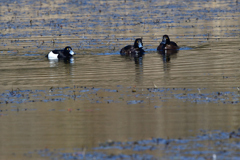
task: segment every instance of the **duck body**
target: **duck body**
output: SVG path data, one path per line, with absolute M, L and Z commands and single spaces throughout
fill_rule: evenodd
M 178 50 L 179 48 L 179 47 L 175 42 L 171 41 L 170 40 L 169 36 L 168 35 L 164 35 L 162 41 L 158 47 L 157 48 L 158 51 L 169 50 Z
M 120 54 L 123 56 L 127 56 L 132 57 L 136 59 L 137 58 L 142 58 L 145 52 L 142 48 L 143 48 L 143 46 L 142 39 L 139 38 L 135 40 L 134 45 L 130 45 L 126 46 L 120 50 Z
M 51 60 L 58 59 L 71 59 L 73 56 L 75 54 L 70 46 L 65 47 L 63 50 L 53 50 L 49 52 L 46 56 L 47 58 Z

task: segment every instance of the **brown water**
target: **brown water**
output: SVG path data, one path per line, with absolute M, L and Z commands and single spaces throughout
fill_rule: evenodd
M 42 157 L 26 156 L 26 153 L 46 148 L 51 149 L 64 149 L 69 152 L 74 148 L 87 148 L 87 151 L 98 144 L 109 140 L 120 141 L 147 139 L 152 137 L 173 138 L 196 136 L 200 130 L 214 130 L 231 131 L 239 128 L 240 121 L 239 96 L 237 88 L 240 80 L 240 45 L 239 30 L 240 18 L 238 1 L 152 1 L 77 1 L 46 1 L 12 1 L 0 3 L 0 69 L 0 88 L 1 94 L 0 103 L 0 159 L 34 159 Z M 143 37 L 144 48 L 146 53 L 142 64 L 136 64 L 132 61 L 119 55 L 119 50 L 127 44 L 132 44 L 136 37 Z M 62 62 L 50 62 L 44 57 L 50 50 L 64 48 L 67 44 L 71 46 L 76 54 L 73 63 L 69 64 Z M 170 55 L 167 62 L 156 50 L 163 34 L 168 34 L 181 48 L 177 54 Z M 161 90 L 150 92 L 148 88 L 155 87 Z M 160 158 L 163 153 L 151 153 Z M 182 98 L 176 94 L 189 97 Z M 9 94 L 14 90 L 16 94 Z M 218 92 L 225 93 L 218 96 Z M 204 94 L 204 98 L 200 98 L 201 94 Z

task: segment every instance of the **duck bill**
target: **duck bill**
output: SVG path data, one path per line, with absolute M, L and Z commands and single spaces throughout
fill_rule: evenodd
M 141 48 L 143 48 L 143 46 L 141 42 L 139 44 L 138 42 L 138 47 Z
M 165 45 L 166 43 L 166 39 L 163 39 L 161 43 Z
M 75 55 L 75 53 L 71 50 L 69 53 L 72 55 Z

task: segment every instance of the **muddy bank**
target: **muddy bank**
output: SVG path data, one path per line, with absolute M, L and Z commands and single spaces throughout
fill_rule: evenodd
M 239 130 L 230 132 L 225 132 L 218 130 L 213 131 L 209 131 L 201 130 L 199 134 L 195 137 L 173 139 L 153 138 L 146 139 L 137 141 L 128 141 L 124 142 L 114 141 L 109 140 L 109 141 L 104 143 L 100 143 L 99 146 L 89 150 L 93 150 L 89 153 L 86 148 L 76 148 L 71 152 L 67 152 L 61 149 L 50 150 L 46 148 L 44 149 L 32 151 L 23 155 L 29 157 L 40 157 L 48 159 L 63 159 L 67 160 L 78 159 L 106 159 L 110 160 L 121 159 L 145 159 L 152 160 L 161 158 L 162 159 L 228 159 L 236 159 L 240 156 L 239 149 L 239 139 L 240 135 Z

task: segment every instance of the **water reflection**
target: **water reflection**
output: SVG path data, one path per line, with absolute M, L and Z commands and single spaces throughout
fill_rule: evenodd
M 161 50 L 163 51 L 158 51 L 158 52 L 162 57 L 162 59 L 164 63 L 170 62 L 171 58 L 177 58 L 177 56 L 178 50 Z
M 143 84 L 143 63 L 142 62 L 140 63 L 136 63 L 135 66 L 135 82 L 138 84 Z
M 142 65 L 142 63 L 143 57 L 138 57 L 140 58 L 134 58 L 135 64 L 139 64 Z
M 69 64 L 74 64 L 74 58 L 73 57 L 70 59 L 65 59 L 63 60 L 59 59 L 61 60 L 57 59 L 49 59 L 49 63 L 50 67 L 55 67 L 59 64 L 58 63 L 64 62 L 62 63 Z
M 51 59 L 53 60 L 49 60 L 49 63 L 50 67 L 56 67 L 58 63 L 58 59 Z
M 72 58 L 68 60 L 54 59 L 56 60 L 49 60 L 49 67 L 51 68 L 48 75 L 50 83 L 51 82 L 56 83 L 60 83 L 65 84 L 67 82 L 73 83 L 75 75 L 74 77 L 76 71 L 74 69 L 74 58 Z
M 158 51 L 158 54 L 160 54 L 163 62 L 163 68 L 164 72 L 168 72 L 170 70 L 171 66 L 170 60 L 172 59 L 176 59 L 177 57 L 178 50 L 161 50 L 163 51 Z

